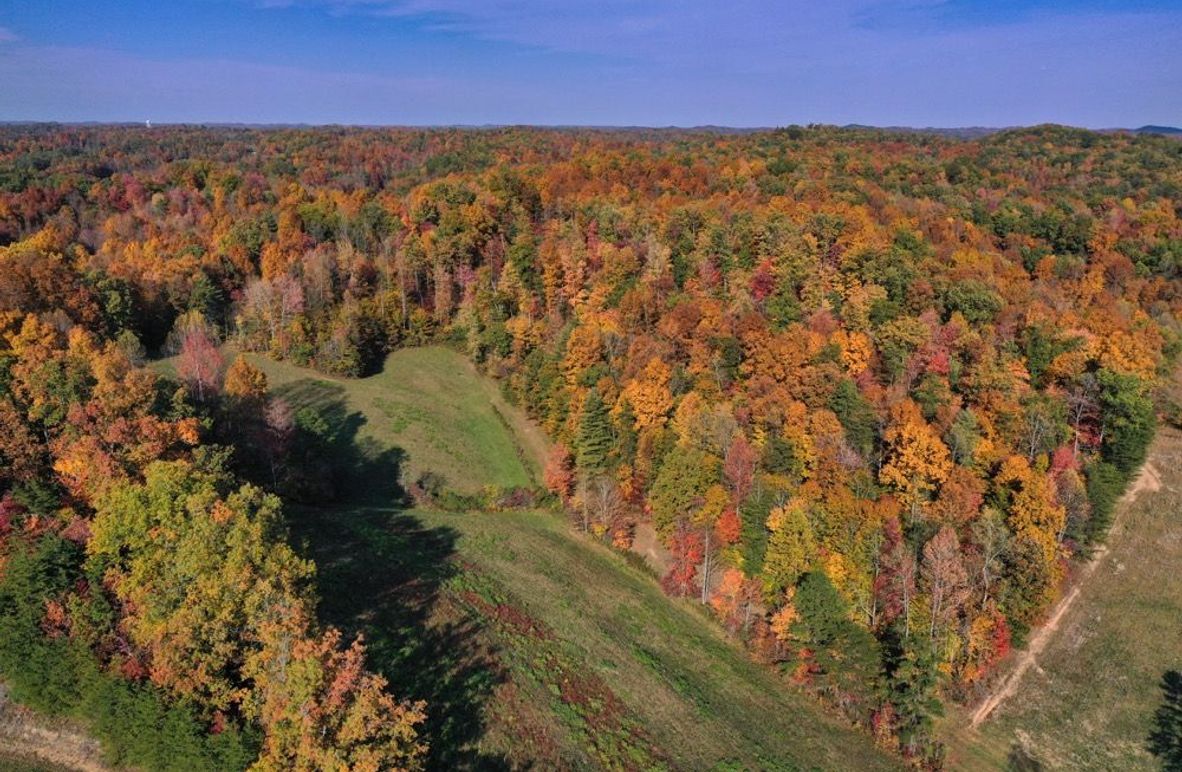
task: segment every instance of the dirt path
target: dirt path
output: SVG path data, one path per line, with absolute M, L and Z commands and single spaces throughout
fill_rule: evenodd
M 662 542 L 652 525 L 648 522 L 639 522 L 636 527 L 631 547 L 632 551 L 642 556 L 658 577 L 663 577 L 668 573 L 672 565 L 672 555 Z
M 97 741 L 69 727 L 44 718 L 11 702 L 7 697 L 6 689 L 0 684 L 0 751 L 17 758 L 34 759 L 60 768 L 85 772 L 111 772 L 111 768 L 101 762 L 101 747 Z
M 1070 592 L 1059 601 L 1047 622 L 1031 636 L 1026 650 L 1022 652 L 1008 675 L 974 711 L 971 718 L 970 726 L 975 729 L 998 707 L 1016 692 L 1023 675 L 1032 667 L 1037 666 L 1037 658 L 1057 631 L 1065 615 L 1081 592 L 1081 588 L 1108 554 L 1108 547 L 1102 544 L 1092 558 L 1078 575 Z M 1122 514 L 1142 493 L 1160 491 L 1161 479 L 1152 461 L 1147 461 L 1118 503 L 1114 520 L 1110 528 L 1108 537 L 1109 541 L 1117 534 Z

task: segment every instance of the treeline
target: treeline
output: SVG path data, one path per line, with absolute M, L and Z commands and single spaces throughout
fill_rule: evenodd
M 399 702 L 385 690 L 386 679 L 366 671 L 363 641 L 343 642 L 338 631 L 317 624 L 313 566 L 290 548 L 279 498 L 235 474 L 252 457 L 211 441 L 225 437 L 232 420 L 258 420 L 286 410 L 289 419 L 266 422 L 269 441 L 264 453 L 270 479 L 293 495 L 332 496 L 321 488 L 322 443 L 332 436 L 317 415 L 268 402 L 264 375 L 241 361 L 227 372 L 222 395 L 206 387 L 224 380 L 203 368 L 216 365 L 191 329 L 183 335 L 180 368 L 185 384 L 162 378 L 136 363 L 133 335 L 110 339 L 62 306 L 41 315 L 6 306 L 6 347 L 0 356 L 0 676 L 19 702 L 81 720 L 102 740 L 110 762 L 151 769 L 368 770 L 420 767 L 425 749 L 415 730 L 424 717 L 422 704 Z M 58 278 L 85 295 L 82 279 L 66 270 Z M 318 486 L 294 485 L 295 479 L 312 479 Z
M 1153 387 L 1176 359 L 1182 234 L 1182 145 L 1164 138 L 1102 135 L 1056 127 L 1014 130 L 971 142 L 880 132 L 797 128 L 726 137 L 694 132 L 497 131 L 36 129 L 8 131 L 0 155 L 0 303 L 12 341 L 29 313 L 59 332 L 81 324 L 135 358 L 142 347 L 181 352 L 189 403 L 234 399 L 212 354 L 220 341 L 346 376 L 373 372 L 392 348 L 442 339 L 465 348 L 560 443 L 545 475 L 581 527 L 623 546 L 640 520 L 650 521 L 675 555 L 666 589 L 711 604 L 721 622 L 762 658 L 871 728 L 880 742 L 926 764 L 941 761 L 930 727 L 941 697 L 968 699 L 1055 598 L 1071 560 L 1102 540 L 1118 496 L 1143 459 L 1154 430 Z M 234 470 L 290 497 L 307 474 L 283 474 L 300 457 L 315 464 L 315 417 L 304 416 L 305 451 L 290 453 L 295 415 L 262 389 L 242 420 L 208 417 L 210 435 L 240 448 Z M 74 399 L 42 400 L 15 394 L 28 436 L 0 453 L 45 445 L 40 434 Z M 188 415 L 163 394 L 154 403 L 174 424 Z

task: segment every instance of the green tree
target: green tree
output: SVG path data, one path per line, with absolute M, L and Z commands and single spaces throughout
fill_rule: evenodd
M 972 279 L 952 285 L 945 294 L 944 303 L 948 314 L 959 311 L 970 324 L 983 324 L 991 322 L 1004 305 L 1000 296 L 988 285 L 978 280 Z
M 823 690 L 830 691 L 843 703 L 852 696 L 856 701 L 867 697 L 879 664 L 878 643 L 866 629 L 850 620 L 848 606 L 825 573 L 821 571 L 810 571 L 804 575 L 797 587 L 794 602 L 798 617 L 792 628 L 793 637 L 807 649 L 814 669 L 819 674 Z
M 592 389 L 584 403 L 576 438 L 576 463 L 580 472 L 588 477 L 606 472 L 609 468 L 614 443 L 611 420 L 608 410 L 597 389 Z
M 871 405 L 862 395 L 852 380 L 845 379 L 838 384 L 830 398 L 828 406 L 837 416 L 844 429 L 847 440 L 864 458 L 869 459 L 872 455 L 875 447 L 878 418 Z
M 971 409 L 963 408 L 956 415 L 944 438 L 955 461 L 962 466 L 971 466 L 974 461 L 974 453 L 982 438 L 979 422 L 976 415 Z
M 1104 460 L 1112 464 L 1126 476 L 1131 476 L 1143 462 L 1154 433 L 1156 420 L 1152 402 L 1145 392 L 1145 386 L 1138 377 L 1102 370 L 1097 375 L 1100 391 L 1099 399 L 1103 417 L 1103 439 L 1101 450 Z
M 3 578 L 0 582 L 0 672 L 17 701 L 54 715 L 66 712 L 77 703 L 79 696 L 76 674 L 64 641 L 46 638 L 40 628 L 47 602 L 63 593 L 80 577 L 81 553 L 77 545 L 50 534 L 35 544 L 19 544 L 4 556 Z
M 678 444 L 664 458 L 649 495 L 649 501 L 654 527 L 662 533 L 669 533 L 679 518 L 687 517 L 696 506 L 709 487 L 718 480 L 718 461 L 699 449 Z
M 1091 505 L 1091 516 L 1086 524 L 1085 541 L 1090 544 L 1095 544 L 1103 540 L 1111 523 L 1114 510 L 1126 483 L 1126 477 L 1112 464 L 1101 460 L 1097 460 L 1088 466 L 1086 473 L 1086 487 L 1088 499 Z
M 943 715 L 943 709 L 936 690 L 939 682 L 938 656 L 926 647 L 916 649 L 898 648 L 888 644 L 884 662 L 886 674 L 883 680 L 886 698 L 894 708 L 896 720 L 896 732 L 900 742 L 910 757 L 915 755 L 919 750 L 930 745 L 933 718 Z
M 1151 753 L 1159 759 L 1164 769 L 1173 772 L 1182 769 L 1182 673 L 1176 670 L 1170 670 L 1163 675 L 1161 685 L 1164 698 L 1154 714 L 1154 726 L 1148 738 L 1148 747 Z

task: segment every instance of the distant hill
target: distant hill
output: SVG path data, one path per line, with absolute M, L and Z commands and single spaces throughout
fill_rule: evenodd
M 855 123 L 841 125 L 821 124 L 794 125 L 790 127 L 757 126 L 745 127 L 708 124 L 692 126 L 667 126 L 564 124 L 557 125 L 499 124 L 398 125 L 271 123 L 197 122 L 193 123 L 157 123 L 154 128 L 178 127 L 265 130 L 330 128 L 359 129 L 455 129 L 479 131 L 518 128 L 547 129 L 561 131 L 596 131 L 642 135 L 662 135 L 684 133 L 702 133 L 722 135 L 745 135 L 774 131 L 778 128 L 813 128 L 829 126 L 844 129 L 910 134 L 926 134 L 965 140 L 974 140 L 1012 129 L 1032 128 L 1036 125 L 999 127 L 977 126 L 953 127 L 883 126 Z M 33 128 L 59 128 L 63 126 L 117 126 L 138 127 L 144 125 L 139 122 L 70 122 L 8 121 L 0 120 L 0 127 Z M 1182 128 L 1171 126 L 1145 125 L 1138 128 L 1125 128 L 1119 127 L 1092 129 L 1098 133 L 1154 134 L 1182 138 Z
M 847 124 L 841 128 L 858 129 L 869 129 L 892 132 L 930 134 L 961 139 L 978 139 L 1005 130 L 1003 127 L 984 127 L 980 126 L 964 127 L 922 127 L 900 126 L 875 126 L 860 124 Z
M 1182 128 L 1170 126 L 1147 125 L 1131 130 L 1133 133 L 1142 134 L 1155 134 L 1175 136 L 1182 136 Z

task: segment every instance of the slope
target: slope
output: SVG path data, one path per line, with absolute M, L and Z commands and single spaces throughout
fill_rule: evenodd
M 1055 630 L 1042 634 L 1041 649 L 1012 686 L 1013 693 L 973 730 L 969 711 L 955 711 L 949 718 L 950 761 L 956 768 L 983 769 L 1028 762 L 1050 769 L 1155 769 L 1159 766 L 1146 747 L 1155 711 L 1163 699 L 1161 684 L 1165 672 L 1182 669 L 1182 513 L 1182 433 L 1163 426 L 1151 448 L 1149 461 L 1121 504 L 1105 550 L 1067 596 Z
M 377 506 L 358 489 L 357 498 L 368 504 L 292 510 L 295 536 L 319 565 L 323 616 L 348 631 L 365 633 L 373 666 L 387 674 L 397 694 L 428 700 L 432 768 L 651 768 L 876 769 L 897 767 L 896 761 L 874 749 L 868 737 L 829 716 L 769 670 L 753 662 L 693 604 L 667 599 L 643 566 L 578 535 L 553 513 L 519 512 L 451 514 Z M 505 485 L 524 479 L 531 466 L 529 427 L 496 400 L 495 384 L 477 377 L 460 355 L 440 348 L 397 352 L 380 375 L 356 381 L 331 380 L 333 392 L 348 408 L 358 441 L 398 442 L 409 468 L 439 470 L 458 486 Z M 295 398 L 322 377 L 287 364 L 257 361 L 265 367 L 274 389 Z
M 267 374 L 271 388 L 298 406 L 321 408 L 336 400 L 343 409 L 339 414 L 361 422 L 355 437 L 360 442 L 400 448 L 405 454 L 401 466 L 404 484 L 429 471 L 444 477 L 447 486 L 463 493 L 473 493 L 485 486 L 530 486 L 540 477 L 538 460 L 544 453 L 544 439 L 539 431 L 527 425 L 523 412 L 505 402 L 494 382 L 479 375 L 469 361 L 450 349 L 436 346 L 402 349 L 389 356 L 381 373 L 362 379 L 335 378 L 251 354 L 247 357 Z

